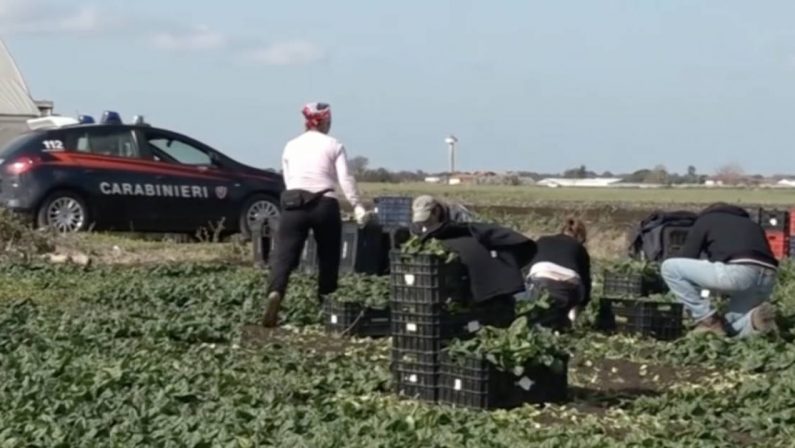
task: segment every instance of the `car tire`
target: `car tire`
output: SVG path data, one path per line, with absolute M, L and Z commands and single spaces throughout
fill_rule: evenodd
M 58 191 L 49 195 L 43 202 L 39 208 L 36 215 L 36 223 L 38 228 L 50 228 L 62 233 L 73 233 L 87 230 L 89 226 L 89 215 L 88 208 L 82 197 L 75 193 L 67 191 Z
M 265 214 L 269 217 L 279 217 L 281 213 L 281 209 L 278 201 L 271 196 L 264 194 L 255 194 L 247 199 L 244 203 L 241 211 L 239 223 L 240 233 L 247 242 L 251 237 L 251 229 L 250 220 L 253 215 Z

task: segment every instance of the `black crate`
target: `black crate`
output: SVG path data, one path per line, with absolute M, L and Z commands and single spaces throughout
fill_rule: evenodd
M 382 238 L 383 238 L 382 244 L 384 249 L 382 252 L 382 266 L 381 271 L 386 275 L 388 275 L 390 271 L 390 252 L 399 248 L 412 237 L 408 227 L 394 227 L 392 228 L 383 228 Z
M 755 207 L 751 208 L 747 208 L 746 210 L 749 214 L 751 220 L 757 223 L 761 223 L 761 217 L 762 209 L 758 207 Z
M 543 366 L 527 365 L 522 375 L 518 377 L 511 372 L 501 371 L 495 366 L 484 359 L 469 357 L 452 359 L 444 350 L 440 356 L 440 363 L 438 383 L 438 402 L 457 406 L 478 409 L 509 409 L 529 403 L 536 404 L 561 402 L 567 399 L 568 391 L 567 360 L 564 364 L 561 372 L 555 372 L 551 368 Z
M 515 303 L 507 297 L 472 305 L 462 312 L 448 310 L 444 305 L 434 305 L 422 303 L 410 303 L 393 301 L 389 304 L 392 310 L 391 323 L 393 336 L 426 338 L 444 341 L 456 338 L 464 338 L 472 335 L 485 326 L 504 327 L 509 327 L 516 317 Z
M 789 218 L 790 220 L 789 210 L 761 209 L 760 214 L 760 220 L 759 222 L 763 229 L 768 230 L 774 230 L 789 231 Z
M 391 359 L 391 370 L 393 375 L 395 390 L 397 394 L 430 402 L 436 402 L 437 396 L 438 372 L 439 367 L 437 353 L 432 353 L 393 349 Z
M 672 257 L 676 257 L 684 246 L 691 227 L 668 226 L 663 228 L 662 233 L 662 259 L 664 260 Z
M 407 227 L 411 224 L 412 212 L 412 197 L 378 197 L 374 199 L 375 208 L 375 212 L 378 218 L 378 222 L 385 228 Z
M 317 245 L 312 231 L 310 231 L 301 254 L 299 268 L 302 271 L 307 274 L 316 274 L 318 269 Z
M 329 331 L 353 336 L 372 337 L 384 337 L 390 335 L 390 309 L 377 309 L 367 308 L 357 303 L 339 302 L 328 297 L 323 304 L 323 316 L 325 328 Z
M 659 274 L 641 273 L 617 273 L 609 271 L 604 271 L 603 276 L 603 296 L 613 298 L 636 298 L 656 294 L 667 292 L 667 287 Z
M 376 275 L 383 274 L 382 260 L 387 249 L 383 247 L 382 228 L 378 225 L 370 224 L 362 228 L 355 223 L 343 223 L 340 272 L 347 273 L 358 273 Z
M 596 323 L 599 329 L 606 332 L 649 337 L 666 341 L 677 339 L 682 336 L 684 328 L 683 323 L 683 304 L 640 300 L 603 298 L 600 302 Z
M 260 220 L 251 228 L 252 252 L 255 266 L 260 267 L 265 267 L 275 246 L 275 233 L 278 228 L 278 220 L 273 218 L 266 220 Z
M 469 277 L 465 266 L 459 260 L 447 262 L 439 257 L 425 254 L 409 255 L 403 254 L 398 250 L 391 250 L 390 255 L 390 277 L 392 300 L 403 300 L 424 301 L 430 303 L 443 303 L 449 300 L 465 301 L 472 297 Z
M 382 232 L 381 227 L 373 223 L 361 228 L 355 223 L 343 223 L 342 228 L 340 254 L 340 273 L 357 273 L 375 275 L 384 274 L 384 253 L 387 249 L 383 245 Z M 303 272 L 313 274 L 317 272 L 318 255 L 316 242 L 312 232 L 309 233 L 301 258 L 300 265 Z

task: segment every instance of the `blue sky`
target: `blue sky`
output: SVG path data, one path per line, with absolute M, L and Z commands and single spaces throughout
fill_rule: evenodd
M 245 162 L 260 166 L 275 166 L 284 143 L 301 130 L 300 106 L 314 99 L 331 102 L 335 117 L 333 133 L 345 143 L 350 154 L 368 156 L 372 165 L 400 169 L 445 170 L 446 164 L 445 136 L 452 132 L 460 138 L 460 169 L 557 171 L 583 164 L 595 170 L 627 171 L 659 164 L 681 173 L 690 163 L 706 174 L 727 163 L 738 163 L 750 172 L 795 172 L 795 2 L 770 0 L 763 3 L 734 0 L 533 1 L 413 0 L 390 2 L 360 0 L 267 2 L 263 1 L 107 0 L 94 2 L 49 0 L 0 0 L 0 36 L 6 41 L 36 98 L 54 100 L 59 114 L 98 113 L 115 108 L 127 118 L 143 113 L 154 124 L 190 134 Z

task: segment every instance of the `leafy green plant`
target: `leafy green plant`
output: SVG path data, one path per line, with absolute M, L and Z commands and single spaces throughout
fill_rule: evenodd
M 447 350 L 453 360 L 469 357 L 484 359 L 493 364 L 501 370 L 511 372 L 518 376 L 522 375 L 528 366 L 545 366 L 559 372 L 564 369 L 568 354 L 563 350 L 562 343 L 554 333 L 547 329 L 538 326 L 532 327 L 528 325 L 528 318 L 520 317 L 507 329 L 488 327 L 481 329 L 474 338 L 465 341 L 455 340 Z
M 449 263 L 458 259 L 458 255 L 457 254 L 446 249 L 438 239 L 432 238 L 424 240 L 417 236 L 413 236 L 401 246 L 401 253 L 408 255 L 416 255 L 420 254 L 425 255 L 432 255 L 440 258 Z
M 389 306 L 390 289 L 389 278 L 381 276 L 357 275 L 344 276 L 340 279 L 339 288 L 331 297 L 338 302 L 343 303 L 358 303 L 368 308 L 379 309 L 384 309 Z
M 612 263 L 605 267 L 605 273 L 625 275 L 636 274 L 641 274 L 646 279 L 658 279 L 660 275 L 659 272 L 659 264 L 642 261 L 628 260 L 617 262 Z

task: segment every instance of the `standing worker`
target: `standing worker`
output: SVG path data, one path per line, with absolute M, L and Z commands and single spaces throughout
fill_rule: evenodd
M 335 185 L 339 184 L 345 196 L 353 207 L 355 219 L 360 225 L 364 223 L 367 213 L 361 204 L 356 182 L 350 173 L 345 148 L 339 141 L 328 135 L 331 125 L 331 107 L 324 103 L 309 103 L 303 109 L 306 132 L 286 144 L 282 158 L 283 175 L 286 189 L 282 195 L 282 213 L 276 234 L 275 249 L 268 289 L 267 303 L 263 317 L 263 326 L 274 327 L 278 324 L 278 314 L 281 302 L 285 296 L 290 274 L 299 264 L 301 252 L 311 229 L 317 244 L 318 268 L 318 293 L 320 299 L 337 290 L 341 248 L 341 216 L 339 203 L 335 194 Z

